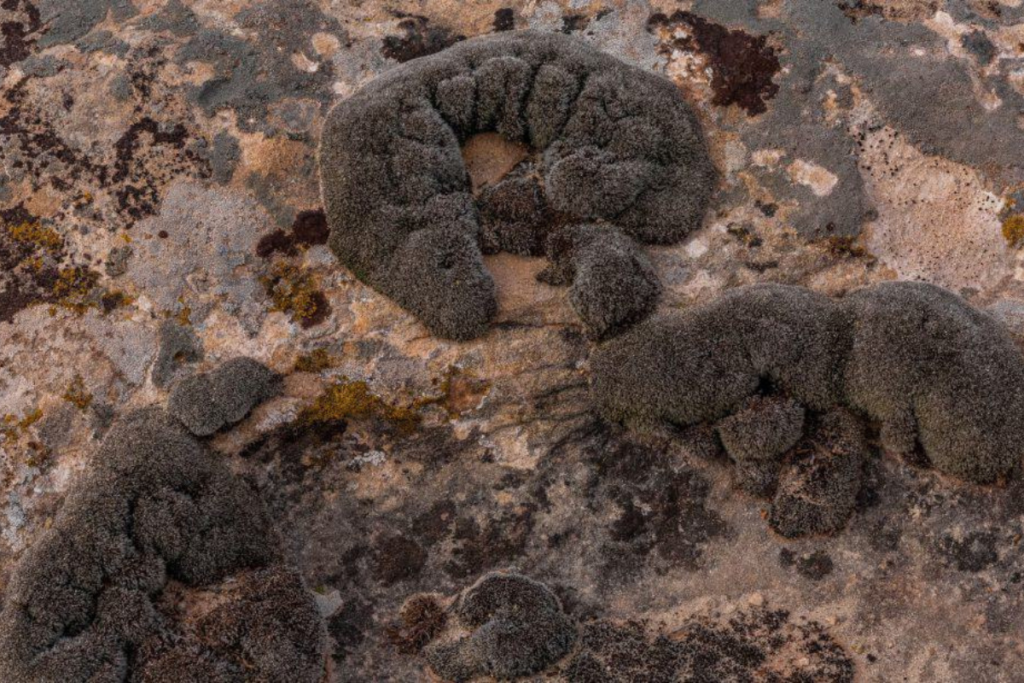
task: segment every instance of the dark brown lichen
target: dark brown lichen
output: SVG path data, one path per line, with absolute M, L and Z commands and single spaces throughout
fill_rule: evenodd
M 735 104 L 752 116 L 766 112 L 768 102 L 780 91 L 773 79 L 781 67 L 776 49 L 768 44 L 767 36 L 753 36 L 741 30 L 732 30 L 709 21 L 691 12 L 679 10 L 670 15 L 659 13 L 652 15 L 648 21 L 648 28 L 663 28 L 670 31 L 685 26 L 687 35 L 673 38 L 662 46 L 666 50 L 700 51 L 707 59 L 712 75 L 713 104 L 723 106 Z

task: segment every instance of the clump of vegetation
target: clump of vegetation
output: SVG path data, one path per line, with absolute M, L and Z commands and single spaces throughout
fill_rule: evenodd
M 538 252 L 544 235 L 557 224 L 600 224 L 604 227 L 578 264 L 580 277 L 573 299 L 589 333 L 599 337 L 648 312 L 657 285 L 637 254 L 622 248 L 625 241 L 653 244 L 673 244 L 700 226 L 718 178 L 696 115 L 672 82 L 603 53 L 580 40 L 559 34 L 520 30 L 467 40 L 441 52 L 406 63 L 337 105 L 326 120 L 318 152 L 330 248 L 358 278 L 393 299 L 437 336 L 463 341 L 483 335 L 497 311 L 496 286 L 482 259 L 483 251 Z M 520 173 L 474 197 L 459 145 L 480 133 L 496 133 L 509 143 L 527 146 L 537 155 L 542 182 Z M 278 245 L 269 243 L 264 251 L 270 254 Z
M 296 572 L 280 571 L 280 554 L 270 528 L 270 519 L 257 494 L 161 409 L 133 411 L 113 425 L 89 471 L 75 483 L 50 528 L 27 550 L 13 574 L 0 615 L 0 679 L 14 683 L 124 679 L 129 680 L 234 680 L 244 667 L 247 679 L 315 682 L 324 677 L 325 634 L 314 604 Z M 241 574 L 237 597 L 202 616 L 193 632 L 176 615 L 163 612 L 160 597 L 170 585 L 199 589 Z
M 867 418 L 879 427 L 879 443 L 890 453 L 930 465 L 942 473 L 979 484 L 999 483 L 1018 464 L 1024 433 L 1024 360 L 1009 333 L 994 319 L 945 289 L 924 283 L 890 282 L 867 287 L 836 301 L 799 287 L 764 285 L 736 288 L 714 301 L 646 323 L 602 347 L 591 357 L 593 395 L 605 418 L 642 429 L 668 424 L 678 427 L 716 424 L 719 438 L 740 469 L 742 487 L 756 495 L 769 496 L 777 489 L 771 524 L 786 536 L 833 532 L 843 526 L 860 491 L 866 449 L 854 424 Z M 807 459 L 793 445 L 801 435 L 812 437 L 817 456 Z M 859 416 L 838 412 L 841 405 Z M 803 422 L 804 411 L 817 419 Z
M 239 422 L 257 405 L 277 395 L 281 389 L 281 377 L 254 359 L 243 357 L 237 357 L 224 363 L 211 372 L 188 377 L 175 385 L 168 402 L 168 410 L 196 436 L 209 436 L 229 425 Z
M 447 614 L 435 595 L 415 595 L 402 606 L 397 622 L 386 629 L 386 634 L 393 645 L 403 654 L 418 654 L 425 646 L 442 632 L 447 623 Z
M 577 625 L 565 614 L 557 597 L 548 587 L 527 577 L 515 574 L 491 573 L 469 588 L 457 600 L 452 611 L 460 626 L 469 634 L 455 639 L 439 640 L 425 648 L 426 658 L 436 673 L 448 681 L 468 681 L 480 676 L 490 676 L 499 680 L 517 679 L 537 674 L 564 657 L 571 649 L 577 638 Z

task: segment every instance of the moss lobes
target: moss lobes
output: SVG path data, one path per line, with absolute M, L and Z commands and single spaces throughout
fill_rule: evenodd
M 255 406 L 279 393 L 281 386 L 281 378 L 261 364 L 251 358 L 239 357 L 226 362 L 210 373 L 191 376 L 176 384 L 168 401 L 168 411 L 197 436 L 209 436 L 226 426 L 242 420 Z
M 548 208 L 574 221 L 609 221 L 629 237 L 645 243 L 674 243 L 699 225 L 716 179 L 696 118 L 671 82 L 629 66 L 566 36 L 525 31 L 467 40 L 443 52 L 394 69 L 336 107 L 328 117 L 320 147 L 321 181 L 333 251 L 357 276 L 417 316 L 434 334 L 459 340 L 481 335 L 496 309 L 493 281 L 482 265 L 481 249 L 536 253 L 538 225 Z M 544 188 L 525 177 L 501 183 L 483 196 L 483 234 L 459 146 L 470 135 L 494 131 L 510 141 L 526 143 L 540 153 Z
M 602 339 L 619 332 L 646 317 L 654 310 L 661 291 L 661 287 L 653 268 L 647 258 L 634 242 L 618 231 L 600 226 L 588 224 L 571 226 L 558 231 L 548 239 L 548 251 L 553 265 L 541 278 L 552 284 L 570 283 L 570 303 L 582 322 L 585 330 L 591 339 Z
M 600 348 L 592 359 L 592 391 L 605 418 L 641 426 L 667 422 L 682 426 L 717 421 L 720 439 L 748 479 L 743 487 L 766 495 L 774 490 L 778 465 L 765 464 L 790 448 L 801 430 L 803 408 L 825 413 L 837 405 L 849 406 L 880 424 L 883 447 L 904 455 L 920 449 L 938 471 L 977 483 L 990 483 L 1004 476 L 1018 463 L 1024 435 L 1024 360 L 1008 334 L 998 323 L 945 289 L 921 283 L 885 283 L 858 291 L 837 302 L 797 287 L 760 285 L 733 290 L 712 303 L 692 308 L 677 316 L 653 320 Z M 818 457 L 813 471 L 795 468 L 783 480 L 779 490 L 799 491 L 808 505 L 834 504 L 851 511 L 866 447 L 846 421 L 830 414 L 822 421 L 823 436 L 816 446 L 839 454 Z M 793 494 L 785 512 L 776 509 L 776 528 L 789 528 L 783 517 L 804 517 L 800 529 L 833 530 L 842 523 L 803 506 Z M 798 481 L 815 482 L 813 492 Z M 755 398 L 767 392 L 772 399 Z
M 435 671 L 444 679 L 460 683 L 481 676 L 492 676 L 500 680 L 515 679 L 539 673 L 568 653 L 576 639 L 576 626 L 564 613 L 556 596 L 545 586 L 520 575 L 492 573 L 484 577 L 460 597 L 453 610 L 463 628 L 470 629 L 470 634 L 457 640 L 437 643 L 427 647 L 426 657 Z
M 324 643 L 311 600 L 291 597 L 282 604 L 273 590 L 261 586 L 252 600 L 263 605 L 246 612 L 247 651 L 274 651 L 274 657 L 250 657 L 201 646 L 183 650 L 175 669 L 166 672 L 145 655 L 155 643 L 178 643 L 174 625 L 159 610 L 159 597 L 171 580 L 191 588 L 218 582 L 246 568 L 269 566 L 278 559 L 267 516 L 258 498 L 161 409 L 147 409 L 130 414 L 111 429 L 88 473 L 71 490 L 52 527 L 26 553 L 13 576 L 0 617 L 0 678 L 11 683 L 126 680 L 242 680 L 242 665 L 254 666 L 264 679 L 316 681 L 322 674 Z M 301 630 L 303 665 L 289 671 L 295 661 L 277 657 Z M 303 593 L 299 578 L 288 578 L 293 596 Z M 280 622 L 282 612 L 293 615 Z M 302 629 L 293 620 L 305 620 Z M 286 678 L 299 671 L 299 678 Z

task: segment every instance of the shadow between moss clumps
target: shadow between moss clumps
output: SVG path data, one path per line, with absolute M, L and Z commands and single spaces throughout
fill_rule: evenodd
M 712 423 L 724 448 L 737 467 L 740 486 L 756 495 L 775 498 L 769 520 L 774 529 L 789 537 L 842 529 L 855 504 L 868 451 L 865 419 L 878 427 L 881 447 L 911 461 L 927 463 L 945 474 L 981 485 L 1007 478 L 1017 465 L 1024 440 L 1024 358 L 1003 326 L 946 289 L 922 283 L 894 282 L 871 286 L 836 300 L 796 286 L 756 285 L 730 291 L 715 301 L 645 323 L 599 348 L 592 358 L 592 393 L 604 418 L 643 430 L 665 424 L 681 427 Z
M 557 216 L 558 224 L 593 223 L 575 271 L 573 305 L 592 337 L 607 336 L 645 316 L 652 309 L 658 283 L 641 253 L 622 254 L 629 240 L 647 244 L 673 244 L 700 225 L 717 179 L 697 119 L 672 82 L 597 51 L 582 41 L 562 35 L 523 31 L 476 38 L 393 69 L 336 106 L 328 116 L 319 148 L 321 187 L 331 232 L 329 246 L 354 274 L 416 316 L 436 336 L 466 340 L 483 334 L 496 311 L 495 286 L 483 263 L 481 250 L 536 251 L 544 212 Z M 511 142 L 527 144 L 538 153 L 542 186 L 528 177 L 514 177 L 484 195 L 484 231 L 459 146 L 475 133 L 496 132 Z M 616 294 L 625 284 L 627 296 Z
M 86 472 L 73 486 L 51 528 L 25 553 L 14 573 L 0 617 L 0 679 L 14 683 L 98 681 L 319 681 L 324 674 L 326 635 L 315 604 L 298 574 L 284 564 L 271 523 L 257 495 L 163 409 L 151 408 L 130 413 L 114 425 Z M 183 593 L 209 594 L 213 608 L 192 613 Z

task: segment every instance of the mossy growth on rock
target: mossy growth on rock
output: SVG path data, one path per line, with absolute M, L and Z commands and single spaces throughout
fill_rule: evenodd
M 592 358 L 592 393 L 604 418 L 643 429 L 663 424 L 685 427 L 711 423 L 738 469 L 741 487 L 758 496 L 775 496 L 771 525 L 786 536 L 834 531 L 844 524 L 858 493 L 867 446 L 854 424 L 866 420 L 878 426 L 884 450 L 929 463 L 942 473 L 983 485 L 1005 478 L 1018 465 L 1024 441 L 1024 359 L 1007 331 L 998 322 L 943 288 L 921 283 L 882 283 L 835 300 L 795 286 L 759 285 L 734 289 L 714 301 L 644 323 L 598 349 Z M 798 456 L 802 448 L 819 453 L 809 460 Z M 811 440 L 800 446 L 802 434 Z
M 279 393 L 281 386 L 281 377 L 253 359 L 239 356 L 224 363 L 210 373 L 200 374 L 189 377 L 176 384 L 169 399 L 168 409 L 189 431 L 198 436 L 210 436 L 226 426 L 239 422 L 257 405 Z
M 327 117 L 319 150 L 321 185 L 333 252 L 356 276 L 414 314 L 433 334 L 455 340 L 481 336 L 496 311 L 495 284 L 483 264 L 482 251 L 538 254 L 554 214 L 559 224 L 598 223 L 607 231 L 609 246 L 591 251 L 595 258 L 618 255 L 622 239 L 648 244 L 673 244 L 700 225 L 717 179 L 696 117 L 671 81 L 629 65 L 566 35 L 521 31 L 475 38 L 395 68 L 336 106 Z M 496 133 L 509 142 L 526 145 L 536 153 L 536 174 L 520 172 L 484 191 L 477 203 L 459 147 L 475 134 Z M 600 271 L 577 285 L 598 291 L 575 295 L 575 307 L 622 309 L 623 302 L 595 305 L 590 298 L 621 295 L 607 283 L 616 277 Z M 642 268 L 631 255 L 606 264 L 603 269 L 626 268 L 623 279 L 635 278 Z M 588 330 L 600 332 L 608 315 L 590 315 Z M 644 301 L 628 303 L 631 314 L 649 309 Z M 600 270 L 584 259 L 578 271 Z
M 748 399 L 762 392 L 767 385 L 812 409 L 824 410 L 841 401 L 843 359 L 848 325 L 842 311 L 829 298 L 801 288 L 778 285 L 757 285 L 731 290 L 713 302 L 688 309 L 680 314 L 653 319 L 598 348 L 591 360 L 593 394 L 603 415 L 610 420 L 642 427 L 668 423 L 682 426 L 714 421 L 736 412 Z
M 561 229 L 549 236 L 547 248 L 552 265 L 538 277 L 551 284 L 570 284 L 570 303 L 579 317 L 588 336 L 597 340 L 611 336 L 646 318 L 655 309 L 661 290 L 657 276 L 647 257 L 632 240 L 616 230 L 591 224 L 580 224 Z
M 569 683 L 614 683 L 665 682 L 710 683 L 766 681 L 853 683 L 855 676 L 854 660 L 821 624 L 798 619 L 786 611 L 761 607 L 732 610 L 728 615 L 694 614 L 669 633 L 659 633 L 649 624 L 638 621 L 621 623 L 600 619 L 581 625 L 578 649 L 563 669 L 559 680 Z
M 863 481 L 864 466 L 869 453 L 862 423 L 847 410 L 839 409 L 824 414 L 810 432 L 808 439 L 794 456 L 791 466 L 784 469 L 773 498 L 768 520 L 770 527 L 785 538 L 797 538 L 810 535 L 834 533 L 842 529 L 854 511 Z
M 889 451 L 907 455 L 919 449 L 937 470 L 975 483 L 991 483 L 1005 476 L 1019 464 L 1024 443 L 1024 358 L 1008 331 L 988 314 L 970 306 L 954 293 L 926 283 L 885 283 L 853 293 L 841 301 L 851 321 L 851 343 L 844 380 L 847 403 L 880 423 L 882 445 Z
M 433 670 L 444 680 L 460 683 L 487 676 L 500 680 L 518 679 L 538 674 L 568 654 L 576 639 L 576 625 L 564 612 L 558 599 L 546 586 L 521 575 L 513 574 L 490 573 L 462 593 L 450 610 L 458 626 L 469 634 L 452 639 L 440 639 L 426 647 L 425 655 Z
M 129 414 L 112 427 L 86 474 L 74 484 L 52 526 L 29 548 L 14 571 L 0 618 L 0 679 L 14 683 L 144 680 L 148 681 L 215 680 L 318 681 L 324 675 L 325 636 L 314 604 L 297 574 L 284 570 L 269 519 L 258 497 L 162 409 L 146 409 Z M 247 570 L 261 570 L 235 588 L 238 597 L 191 624 L 161 599 L 166 591 L 209 589 Z M 173 666 L 164 657 L 174 651 Z

